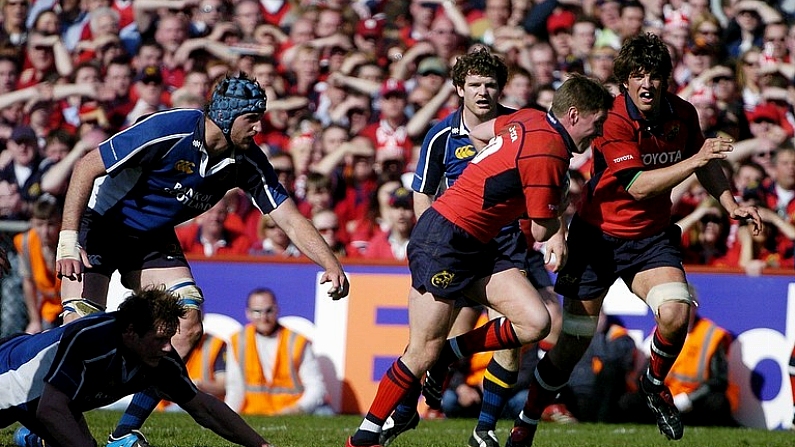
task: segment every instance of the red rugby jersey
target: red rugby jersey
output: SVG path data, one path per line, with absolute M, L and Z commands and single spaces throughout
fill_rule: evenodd
M 655 124 L 647 123 L 629 98 L 622 94 L 617 97 L 604 125 L 603 136 L 595 139 L 592 146 L 593 154 L 592 178 L 588 182 L 587 194 L 577 213 L 585 220 L 611 236 L 629 239 L 638 239 L 661 233 L 671 222 L 671 208 L 670 191 L 642 200 L 636 200 L 623 188 L 615 174 L 629 168 L 648 170 L 663 168 L 677 163 L 692 156 L 699 151 L 704 141 L 695 109 L 692 105 L 675 95 L 666 93 L 661 108 L 661 117 Z
M 497 137 L 473 159 L 455 183 L 433 203 L 433 207 L 442 215 L 484 243 L 494 238 L 505 225 L 526 214 L 533 219 L 548 219 L 558 217 L 561 206 L 562 190 L 574 146 L 573 142 L 566 131 L 552 115 L 533 109 L 524 109 L 505 117 L 501 122 L 507 123 L 498 133 Z

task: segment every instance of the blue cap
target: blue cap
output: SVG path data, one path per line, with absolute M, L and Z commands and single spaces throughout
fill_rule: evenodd
M 227 77 L 218 84 L 213 93 L 207 108 L 207 115 L 222 131 L 225 136 L 229 137 L 234 120 L 239 116 L 250 113 L 264 113 L 266 109 L 266 94 L 258 83 L 242 74 L 238 77 Z

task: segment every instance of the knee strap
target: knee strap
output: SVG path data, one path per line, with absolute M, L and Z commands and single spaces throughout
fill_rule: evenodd
M 180 303 L 184 308 L 189 309 L 201 310 L 201 307 L 204 301 L 203 295 L 201 290 L 192 278 L 187 277 L 178 279 L 166 284 L 166 291 L 178 297 Z
M 71 299 L 66 299 L 62 301 L 63 312 L 61 314 L 62 318 L 69 313 L 75 313 L 81 318 L 94 313 L 105 311 L 105 307 L 84 298 L 73 298 Z
M 562 332 L 574 336 L 578 336 L 593 337 L 596 331 L 598 322 L 598 316 L 579 315 L 573 314 L 564 309 L 562 310 Z
M 674 282 L 670 282 L 657 285 L 651 288 L 647 294 L 646 303 L 652 311 L 655 316 L 659 316 L 659 310 L 662 304 L 669 302 L 676 302 L 685 303 L 691 305 L 695 303 L 686 283 Z

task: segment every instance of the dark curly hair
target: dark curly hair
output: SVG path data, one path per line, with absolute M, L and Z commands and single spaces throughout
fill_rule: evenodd
M 651 33 L 646 33 L 634 37 L 625 42 L 614 61 L 613 73 L 619 82 L 619 87 L 622 93 L 626 90 L 624 86 L 632 75 L 642 73 L 647 73 L 662 80 L 662 91 L 667 90 L 668 81 L 671 75 L 673 67 L 668 47 L 659 36 Z
M 120 328 L 124 331 L 130 324 L 137 335 L 144 336 L 148 331 L 164 328 L 166 332 L 177 332 L 179 325 L 179 319 L 185 316 L 186 310 L 180 303 L 178 297 L 165 290 L 164 286 L 151 286 L 144 289 L 135 291 L 119 305 L 119 309 L 116 313 Z
M 500 90 L 505 86 L 508 76 L 508 68 L 501 58 L 491 53 L 487 47 L 480 46 L 466 54 L 459 57 L 454 65 L 452 69 L 452 78 L 453 84 L 457 87 L 464 87 L 467 75 L 493 76 L 497 81 Z

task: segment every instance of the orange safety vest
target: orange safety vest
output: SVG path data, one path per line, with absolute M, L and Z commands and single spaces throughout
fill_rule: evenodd
M 723 344 L 728 348 L 731 338 L 730 334 L 710 320 L 705 318 L 699 318 L 692 329 L 687 335 L 683 348 L 667 377 L 665 381 L 673 396 L 682 392 L 690 394 L 709 378 L 710 370 L 710 362 L 717 349 Z M 739 400 L 739 389 L 736 384 L 730 382 L 725 393 L 733 411 L 738 408 Z
M 223 347 L 225 342 L 221 339 L 205 333 L 196 346 L 191 352 L 185 363 L 189 376 L 194 382 L 197 381 L 205 382 L 215 380 L 215 375 L 214 366 L 219 354 Z M 172 403 L 163 399 L 158 405 L 157 410 L 162 411 Z M 223 400 L 225 395 L 215 395 L 218 399 Z
M 62 311 L 60 292 L 61 280 L 57 278 L 56 273 L 49 265 L 44 256 L 43 249 L 39 235 L 32 229 L 14 236 L 14 242 L 20 261 L 27 264 L 36 288 L 37 298 L 40 302 L 40 313 L 43 320 L 51 323 L 57 320 Z M 54 268 L 54 258 L 51 264 Z
M 482 388 L 483 379 L 488 365 L 492 358 L 494 352 L 488 351 L 474 354 L 470 358 L 469 373 L 465 379 L 466 384 L 473 388 L 480 389 Z M 475 327 L 480 327 L 489 321 L 488 314 L 483 312 L 477 321 Z
M 272 373 L 272 381 L 268 381 L 263 371 L 256 345 L 256 330 L 252 324 L 248 324 L 239 332 L 232 336 L 230 342 L 235 356 L 242 371 L 245 389 L 243 404 L 239 413 L 249 415 L 272 415 L 296 403 L 302 396 L 304 389 L 298 374 L 308 341 L 305 337 L 284 327 L 279 328 L 276 359 Z

